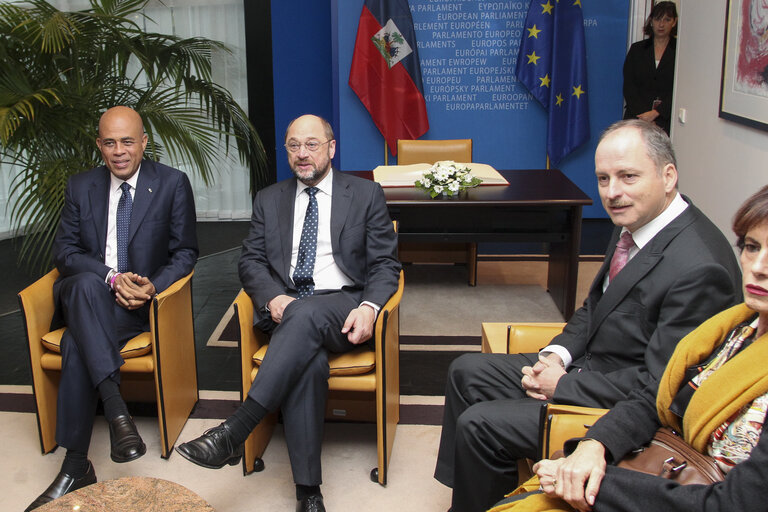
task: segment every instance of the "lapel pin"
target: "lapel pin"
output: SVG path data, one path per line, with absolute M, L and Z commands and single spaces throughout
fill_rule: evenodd
M 151 193 L 152 193 L 152 189 L 150 188 L 148 188 L 148 192 Z

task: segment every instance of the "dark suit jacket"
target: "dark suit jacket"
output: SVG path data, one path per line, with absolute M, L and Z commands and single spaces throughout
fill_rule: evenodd
M 657 68 L 655 64 L 655 58 L 652 37 L 632 44 L 626 57 L 623 69 L 623 92 L 626 105 L 624 119 L 636 118 L 638 114 L 651 110 L 654 100 L 658 97 L 661 101 L 661 105 L 656 109 L 660 114 L 654 122 L 669 134 L 670 127 L 676 48 L 676 38 L 671 38 Z
M 182 172 L 159 163 L 143 159 L 133 200 L 128 249 L 131 271 L 150 278 L 158 293 L 192 270 L 198 255 L 195 206 L 188 177 Z M 104 262 L 107 228 L 110 172 L 104 165 L 73 176 L 69 179 L 60 223 L 53 246 L 54 262 L 62 277 L 82 272 L 93 272 L 104 279 L 110 269 Z M 53 295 L 57 297 L 56 287 Z
M 361 299 L 382 306 L 397 289 L 400 264 L 396 257 L 397 241 L 381 187 L 375 182 L 342 173 L 334 170 L 331 215 L 331 230 L 333 254 L 337 265 L 353 282 L 353 287 L 361 292 Z M 293 236 L 294 209 L 297 179 L 291 178 L 259 191 L 254 200 L 250 233 L 243 243 L 243 251 L 239 265 L 240 278 L 245 290 L 259 310 L 254 316 L 259 316 L 268 302 L 278 295 L 296 293 L 289 275 Z
M 564 346 L 573 357 L 573 365 L 581 371 L 571 369 L 557 384 L 553 400 L 560 403 L 610 408 L 617 402 L 626 398 L 631 390 L 644 388 L 653 378 L 660 377 L 676 345 L 685 335 L 714 314 L 741 301 L 741 274 L 733 249 L 718 228 L 686 198 L 689 207 L 662 230 L 627 263 L 603 294 L 602 285 L 620 233 L 618 228 L 614 231 L 605 260 L 592 285 L 587 299 L 552 343 Z
M 595 511 L 614 511 L 629 512 L 664 511 L 697 512 L 706 510 L 722 512 L 767 510 L 768 492 L 765 485 L 768 480 L 768 439 L 766 422 L 763 426 L 762 434 L 749 459 L 735 466 L 727 475 L 725 481 L 711 486 L 691 485 L 682 486 L 661 478 L 653 477 L 610 465 L 606 469 L 606 474 L 601 484 L 595 507 Z M 629 452 L 649 442 L 660 425 L 656 409 L 657 382 L 653 382 L 644 389 L 633 392 L 629 399 L 620 403 L 590 429 L 587 437 L 598 440 L 606 446 L 608 460 L 612 463 L 623 458 Z M 577 442 L 569 441 L 565 449 L 569 452 L 575 448 Z

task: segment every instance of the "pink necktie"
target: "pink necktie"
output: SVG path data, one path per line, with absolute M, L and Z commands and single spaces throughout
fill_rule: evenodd
M 614 278 L 622 269 L 626 264 L 629 258 L 630 249 L 635 246 L 631 233 L 629 231 L 625 231 L 621 236 L 618 242 L 610 264 L 609 275 L 609 282 L 612 282 Z

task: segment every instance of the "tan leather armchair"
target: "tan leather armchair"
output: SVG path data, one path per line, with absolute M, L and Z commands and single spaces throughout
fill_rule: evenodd
M 507 341 L 505 345 L 508 354 L 525 353 L 535 353 L 549 344 L 553 337 L 562 332 L 566 323 L 556 323 L 535 322 L 531 323 L 513 323 L 508 325 L 507 332 Z M 524 482 L 530 478 L 533 474 L 532 469 L 533 461 L 527 459 L 518 461 L 518 468 L 519 482 Z M 540 437 L 543 435 L 540 431 Z
M 162 458 L 168 458 L 182 428 L 198 400 L 197 377 L 191 291 L 192 272 L 153 298 L 150 308 L 150 330 L 131 339 L 120 352 L 126 363 L 121 368 L 121 392 L 126 401 L 148 401 L 157 403 Z M 18 294 L 28 341 L 39 434 L 42 452 L 47 454 L 56 448 L 55 435 L 57 411 L 57 397 L 61 366 L 60 343 L 65 327 L 49 332 L 54 311 L 53 284 L 60 273 L 54 269 Z
M 540 458 L 551 458 L 554 453 L 562 449 L 566 440 L 576 437 L 582 437 L 593 423 L 601 416 L 606 413 L 607 409 L 591 408 L 567 405 L 553 404 L 542 404 L 542 411 L 539 434 Z M 537 323 L 511 323 L 508 332 L 507 353 L 534 353 L 547 346 L 554 336 L 561 333 L 566 323 Z M 519 461 L 518 466 L 519 482 L 526 482 L 533 474 L 532 469 L 533 461 L 527 459 Z
M 452 160 L 457 162 L 466 163 L 472 162 L 472 139 L 457 139 L 453 140 L 397 140 L 398 156 L 398 164 L 405 165 L 419 163 L 426 163 L 433 164 L 438 161 L 445 160 Z
M 329 396 L 326 408 L 326 417 L 336 420 L 375 421 L 377 426 L 377 440 L 378 466 L 371 471 L 371 479 L 383 485 L 387 484 L 387 470 L 399 417 L 399 307 L 404 287 L 404 278 L 401 270 L 397 291 L 381 309 L 374 327 L 375 352 L 366 347 L 359 347 L 345 354 L 329 355 L 330 376 L 329 381 Z M 241 400 L 245 399 L 257 372 L 260 362 L 268 348 L 268 337 L 253 326 L 253 302 L 242 289 L 235 300 L 234 305 L 240 329 L 241 371 Z M 277 413 L 270 413 L 256 428 L 245 442 L 243 462 L 244 474 L 262 470 L 264 466 L 261 459 L 271 438 L 277 419 Z

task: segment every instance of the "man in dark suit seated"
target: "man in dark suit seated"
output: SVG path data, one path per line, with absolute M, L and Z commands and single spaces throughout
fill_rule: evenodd
M 297 511 L 325 511 L 320 489 L 321 479 L 320 452 L 329 375 L 328 352 L 346 352 L 371 338 L 377 313 L 397 288 L 400 265 L 396 258 L 397 240 L 388 212 L 382 189 L 377 183 L 332 170 L 330 163 L 337 147 L 329 122 L 308 114 L 291 122 L 284 137 L 288 160 L 295 177 L 263 189 L 255 196 L 250 232 L 244 243 L 239 269 L 243 287 L 254 303 L 254 325 L 271 336 L 269 348 L 243 405 L 223 423 L 177 449 L 184 457 L 201 466 L 215 468 L 238 463 L 242 454 L 242 444 L 266 413 L 281 408 L 297 496 Z
M 616 227 L 603 265 L 592 284 L 587 298 L 557 337 L 537 354 L 469 354 L 456 359 L 449 369 L 443 425 L 435 478 L 453 489 L 452 512 L 472 512 L 486 510 L 517 485 L 517 459 L 537 457 L 540 407 L 545 401 L 609 409 L 634 389 L 643 389 L 650 380 L 659 378 L 678 341 L 704 320 L 741 300 L 740 273 L 734 252 L 722 233 L 685 197 L 678 193 L 676 162 L 670 140 L 660 128 L 643 120 L 630 120 L 611 125 L 602 136 L 594 158 L 599 193 L 605 209 Z
M 53 329 L 65 325 L 67 329 L 61 340 L 62 367 L 57 406 L 56 442 L 67 450 L 61 469 L 51 485 L 26 510 L 31 510 L 76 489 L 96 482 L 95 470 L 87 457 L 98 397 L 102 400 L 105 417 L 109 424 L 112 460 L 120 463 L 134 460 L 143 455 L 146 449 L 119 391 L 121 358 L 120 349 L 131 338 L 149 329 L 149 305 L 152 297 L 192 270 L 198 255 L 194 201 L 189 181 L 183 172 L 142 158 L 148 140 L 139 114 L 128 107 L 119 106 L 107 110 L 100 119 L 97 143 L 106 165 L 70 177 L 59 227 L 53 245 L 54 263 L 61 274 L 53 288 L 56 310 Z

